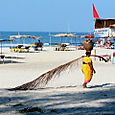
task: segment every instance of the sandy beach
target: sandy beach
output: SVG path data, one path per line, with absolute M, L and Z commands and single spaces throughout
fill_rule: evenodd
M 85 50 L 65 51 L 54 51 L 54 49 L 50 47 L 46 47 L 41 51 L 29 53 L 16 53 L 12 52 L 8 49 L 3 49 L 4 54 L 7 56 L 18 57 L 14 59 L 13 58 L 5 59 L 5 63 L 0 65 L 0 89 L 1 87 L 0 94 L 0 114 L 4 114 L 9 115 L 26 113 L 30 114 L 34 113 L 35 114 L 48 114 L 46 115 L 53 114 L 62 114 L 66 115 L 83 114 L 115 114 L 114 106 L 115 102 L 115 80 L 114 76 L 115 68 L 115 64 L 112 63 L 112 61 L 107 62 L 101 61 L 97 58 L 96 59 L 92 58 L 93 60 L 94 66 L 96 70 L 96 74 L 93 77 L 92 81 L 88 85 L 89 88 L 85 89 L 82 88 L 83 79 L 83 75 L 81 71 L 81 65 L 80 63 L 76 66 L 70 71 L 68 73 L 68 70 L 64 72 L 58 77 L 52 80 L 47 84 L 46 88 L 37 90 L 27 91 L 9 91 L 6 89 L 15 87 L 31 81 L 35 79 L 42 74 L 60 65 L 64 64 L 85 54 Z M 95 53 L 98 55 L 113 55 L 114 50 L 109 49 L 97 48 Z M 94 49 L 91 53 L 94 54 Z

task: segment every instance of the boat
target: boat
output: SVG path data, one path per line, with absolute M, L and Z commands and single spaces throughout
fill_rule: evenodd
M 113 18 L 100 18 L 100 17 L 93 3 L 92 7 L 93 5 L 93 10 L 94 24 L 94 35 L 95 37 L 106 38 L 111 37 L 115 37 L 115 19 Z
M 27 38 L 40 39 L 42 37 L 40 36 L 28 35 L 21 35 L 18 31 L 18 34 L 17 35 L 13 35 L 9 36 L 10 39 L 23 38 Z

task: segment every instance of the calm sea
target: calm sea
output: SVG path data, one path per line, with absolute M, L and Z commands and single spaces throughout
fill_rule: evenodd
M 82 43 L 84 39 L 85 38 L 78 38 L 80 37 L 75 38 L 61 37 L 54 37 L 49 35 L 52 35 L 61 33 L 65 33 L 63 32 L 0 32 L 0 39 L 10 39 L 8 38 L 12 35 L 18 35 L 18 33 L 21 35 L 28 35 L 37 36 L 41 36 L 40 41 L 44 43 L 43 44 L 47 46 L 50 45 L 56 45 L 62 43 L 67 43 L 69 44 L 78 46 L 78 45 L 82 44 Z M 11 46 L 15 45 L 14 46 L 18 44 L 32 44 L 38 41 L 36 39 L 28 38 L 15 38 L 17 39 L 13 39 L 15 40 L 11 42 L 2 42 L 2 46 L 7 47 Z M 87 33 L 82 33 L 84 32 L 79 33 L 75 32 L 77 33 L 74 32 L 74 34 L 76 34 L 78 36 L 86 34 L 89 34 Z

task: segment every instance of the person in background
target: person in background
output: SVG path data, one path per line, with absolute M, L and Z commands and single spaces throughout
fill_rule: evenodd
M 82 71 L 84 75 L 85 80 L 84 78 L 83 88 L 86 88 L 87 86 L 87 82 L 88 84 L 91 80 L 94 72 L 95 74 L 96 72 L 93 66 L 92 59 L 90 58 L 91 52 L 92 51 L 86 51 L 86 55 L 87 56 L 83 57 L 82 64 L 83 62 L 82 67 Z

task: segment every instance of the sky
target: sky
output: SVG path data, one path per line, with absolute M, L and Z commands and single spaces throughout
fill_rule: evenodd
M 94 22 L 92 10 L 92 4 L 93 2 L 101 18 L 115 18 L 115 12 L 114 14 L 115 9 L 114 4 L 115 6 L 115 0 L 0 0 L 0 31 L 31 31 L 50 32 L 92 32 L 94 27 Z

